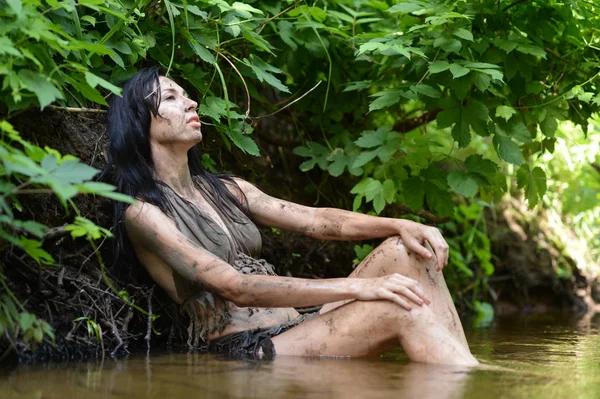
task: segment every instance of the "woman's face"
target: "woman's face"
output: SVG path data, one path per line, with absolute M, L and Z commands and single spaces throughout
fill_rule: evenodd
M 159 79 L 159 86 L 156 91 L 160 98 L 160 104 L 158 110 L 159 115 L 152 117 L 150 129 L 150 140 L 158 144 L 163 144 L 188 143 L 192 145 L 196 144 L 201 141 L 202 137 L 201 130 L 201 123 L 196 112 L 197 103 L 189 98 L 184 90 L 171 79 L 161 76 Z

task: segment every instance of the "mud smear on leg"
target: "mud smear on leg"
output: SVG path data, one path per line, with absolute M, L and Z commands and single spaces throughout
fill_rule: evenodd
M 437 286 L 437 282 L 433 275 L 432 276 L 432 272 L 429 266 L 427 264 L 425 267 L 426 274 L 429 281 L 432 287 L 436 288 Z

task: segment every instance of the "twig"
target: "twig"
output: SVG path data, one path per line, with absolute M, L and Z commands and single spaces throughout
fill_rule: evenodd
M 553 50 L 549 48 L 545 47 L 544 50 L 564 63 L 567 64 L 583 74 L 587 77 L 591 77 L 591 75 L 577 66 L 577 65 L 565 59 L 559 54 Z
M 65 107 L 56 106 L 52 105 L 48 105 L 47 108 L 58 111 L 65 111 L 73 113 L 97 113 L 102 114 L 107 113 L 107 111 L 102 109 L 85 108 Z
M 53 227 L 46 232 L 42 238 L 42 241 L 48 240 L 65 236 L 69 234 L 69 231 L 66 230 L 67 224 L 65 224 L 65 225 Z
M 236 72 L 240 78 L 245 88 L 246 93 L 247 97 L 247 109 L 245 115 L 246 119 L 249 116 L 251 108 L 251 97 L 246 83 L 243 77 L 240 72 L 234 64 L 226 57 L 221 53 L 221 52 L 217 51 L 215 52 L 219 55 L 229 63 Z
M 259 34 L 270 21 L 286 13 L 292 9 L 297 7 L 303 0 L 300 0 L 291 6 L 277 14 L 265 20 L 257 29 L 257 34 Z
M 145 338 L 145 339 L 147 343 L 147 353 L 151 352 L 150 351 L 150 344 L 152 328 L 152 299 L 154 287 L 152 287 L 149 291 L 147 299 L 148 305 L 147 331 Z
M 417 127 L 426 124 L 435 119 L 438 113 L 442 111 L 441 109 L 434 109 L 419 116 L 408 120 L 401 120 L 397 121 L 394 125 L 393 130 L 402 133 L 406 133 L 411 131 Z
M 322 82 L 323 81 L 319 81 L 318 83 L 304 94 L 298 98 L 289 103 L 273 113 L 262 116 L 255 117 L 252 119 L 257 120 L 269 117 L 274 115 L 280 112 L 295 103 L 299 101 L 306 96 L 311 92 L 317 88 Z
M 85 259 L 84 260 L 80 266 L 79 271 L 80 274 L 83 267 L 91 258 L 91 257 L 97 253 L 104 243 L 106 241 L 107 237 L 105 236 L 97 248 L 95 248 L 93 252 Z
M 62 287 L 64 283 L 63 282 L 64 277 L 66 272 L 66 267 L 63 266 L 60 270 L 57 277 L 57 285 L 60 287 Z

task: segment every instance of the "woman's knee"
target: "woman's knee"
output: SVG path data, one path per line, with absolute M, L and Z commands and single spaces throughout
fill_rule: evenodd
M 371 317 L 371 321 L 374 325 L 373 328 L 381 328 L 398 333 L 398 332 L 409 329 L 420 329 L 435 322 L 435 314 L 431 306 L 425 305 L 420 306 L 414 305 L 410 311 L 391 301 L 371 301 L 362 303 L 366 306 L 366 311 Z

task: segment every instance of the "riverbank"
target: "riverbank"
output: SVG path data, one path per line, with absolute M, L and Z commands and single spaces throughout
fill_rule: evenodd
M 57 199 L 34 193 L 22 201 L 22 219 L 31 219 L 54 228 L 43 237 L 43 248 L 57 260 L 58 266 L 41 266 L 14 250 L 5 251 L 1 256 L 7 285 L 28 311 L 47 321 L 54 331 L 55 343 L 46 337 L 41 344 L 7 339 L 0 341 L 0 351 L 7 354 L 3 362 L 42 362 L 117 357 L 153 348 L 184 347 L 186 339 L 186 323 L 166 295 L 138 270 L 116 276 L 111 269 L 111 239 L 97 242 L 97 250 L 84 239 L 73 239 L 63 225 L 71 222 L 75 215 L 67 213 Z M 495 306 L 497 314 L 546 311 L 552 309 L 562 309 L 575 314 L 583 314 L 600 302 L 600 286 L 596 272 L 598 268 L 566 226 L 559 224 L 551 211 L 531 211 L 519 200 L 511 198 L 485 211 L 485 231 L 490 241 L 491 261 L 495 270 L 491 276 L 478 276 L 478 283 L 486 292 L 477 294 L 470 283 L 451 287 L 457 295 L 457 307 L 463 316 L 473 312 L 472 302 L 483 297 Z M 203 150 L 227 170 L 244 177 L 272 195 L 313 206 L 330 206 L 352 209 L 351 184 L 341 181 L 331 184 L 331 176 L 316 170 L 302 174 L 292 150 L 297 143 L 278 141 L 264 132 L 277 131 L 277 126 L 257 126 L 257 140 L 264 156 L 252 157 L 236 150 L 226 151 L 216 133 L 206 130 Z M 23 114 L 11 121 L 24 137 L 40 146 L 48 145 L 64 153 L 72 154 L 98 169 L 105 167 L 104 114 L 78 114 L 47 109 L 44 113 L 32 112 Z M 346 277 L 352 270 L 356 243 L 322 242 L 279 230 L 263 228 L 263 256 L 276 266 L 279 274 L 310 278 Z M 107 200 L 89 197 L 76 197 L 74 202 L 81 214 L 101 227 L 111 226 L 110 205 Z M 388 210 L 386 216 L 403 217 L 397 210 Z M 479 264 L 466 264 L 478 273 Z M 445 232 L 450 239 L 455 233 L 449 230 Z M 307 191 L 305 187 L 316 187 L 315 191 Z

